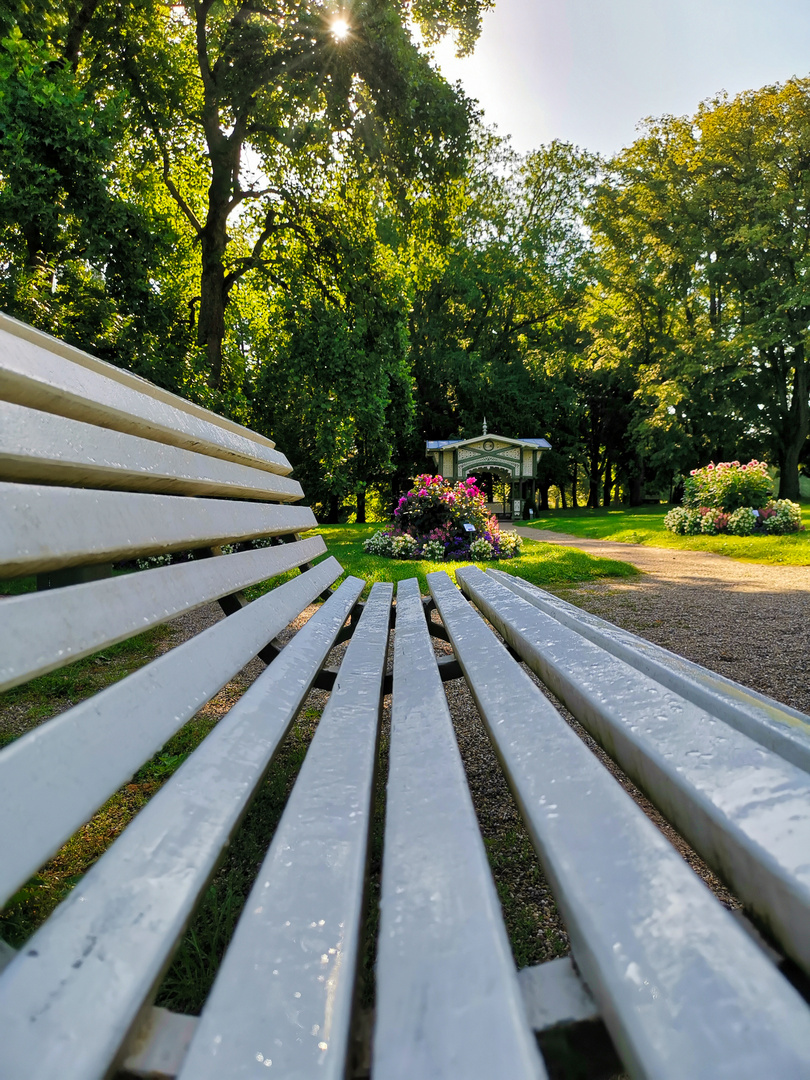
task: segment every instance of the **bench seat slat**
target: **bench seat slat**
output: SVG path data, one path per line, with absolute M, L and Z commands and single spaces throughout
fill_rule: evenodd
M 237 1080 L 258 1075 L 341 1080 L 345 1074 L 361 921 L 373 782 L 376 763 L 392 591 L 391 583 L 376 583 L 349 644 L 335 685 L 283 815 L 203 1011 L 179 1080 Z
M 211 414 L 97 360 L 83 364 L 54 353 L 37 342 L 14 334 L 4 320 L 0 325 L 0 398 L 37 409 L 194 451 L 210 456 L 240 462 L 254 468 L 287 475 L 292 471 L 286 457 L 264 440 L 230 422 L 220 422 Z
M 771 1075 L 797 1079 L 810 1070 L 810 1009 L 711 894 L 501 646 L 444 573 L 428 574 L 430 590 L 526 821 L 571 936 L 574 955 L 624 1061 L 633 1075 L 673 1080 L 740 1080 Z M 474 574 L 461 570 L 466 584 Z M 495 589 L 502 588 L 478 571 Z
M 364 585 L 351 578 L 322 606 L 169 781 L 146 806 L 0 977 L 0 1072 L 5 1080 L 35 1080 L 58 1075 L 64 1080 L 87 1080 L 105 1077 L 126 1036 L 156 986 L 194 906 L 258 784 L 292 722 Z
M 297 542 L 163 567 L 52 590 L 15 597 L 4 601 L 0 629 L 0 691 L 55 669 L 164 622 L 201 605 L 292 569 L 326 552 L 322 536 L 318 535 Z
M 12 577 L 77 566 L 114 561 L 305 531 L 318 524 L 309 507 L 174 496 L 0 482 L 0 577 Z
M 377 1080 L 488 1080 L 499 1075 L 515 1080 L 545 1076 L 534 1037 L 530 1032 L 500 907 L 469 792 L 416 580 L 398 582 L 390 748 L 378 955 L 373 1074 Z
M 286 476 L 259 470 L 237 462 L 225 461 L 184 449 L 35 410 L 0 400 L 0 479 L 42 483 L 193 495 L 214 495 L 286 502 L 299 500 L 303 494 L 299 483 Z
M 478 606 L 526 662 L 615 760 L 713 869 L 768 926 L 788 954 L 810 973 L 810 775 L 589 641 L 475 568 L 464 568 L 460 578 Z
M 487 574 L 546 613 L 675 692 L 693 702 L 804 770 L 810 773 L 810 717 L 702 667 L 570 604 L 528 582 L 489 567 Z
M 274 637 L 341 574 L 340 566 L 333 557 L 281 586 L 96 695 L 34 729 L 0 751 L 0 906 L 78 827 L 224 685 Z M 24 832 L 16 825 L 21 819 L 27 824 Z

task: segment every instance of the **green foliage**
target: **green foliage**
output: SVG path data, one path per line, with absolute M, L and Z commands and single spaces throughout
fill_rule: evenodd
M 714 463 L 700 469 L 692 470 L 685 480 L 683 506 L 690 508 L 708 507 L 722 509 L 730 513 L 742 507 L 757 509 L 765 506 L 772 494 L 772 483 L 766 463 L 753 459 L 746 465 L 741 465 L 739 461 Z
M 0 284 L 0 305 L 11 314 L 118 363 L 148 373 L 164 385 L 179 386 L 177 312 L 171 293 L 162 295 L 158 285 L 161 262 L 169 257 L 175 237 L 168 224 L 158 220 L 131 194 L 119 150 L 126 131 L 125 100 L 121 92 L 97 96 L 51 46 L 24 38 L 16 25 L 0 43 L 0 255 L 7 268 Z

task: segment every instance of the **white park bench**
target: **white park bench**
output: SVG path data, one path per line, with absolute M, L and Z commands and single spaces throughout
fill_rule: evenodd
M 371 1069 L 373 1080 L 522 1080 L 547 1076 L 536 1033 L 601 1018 L 630 1077 L 682 1079 L 810 1078 L 810 1008 L 797 988 L 810 970 L 810 735 L 809 719 L 636 638 L 506 574 L 470 567 L 458 573 L 462 593 L 443 572 L 429 575 L 431 602 L 420 599 L 417 583 L 377 584 L 361 606 L 362 581 L 350 577 L 330 592 L 342 571 L 319 537 L 297 538 L 316 523 L 285 458 L 270 441 L 3 316 L 0 322 L 0 577 L 39 574 L 51 587 L 0 603 L 0 688 L 10 688 L 217 599 L 229 616 L 89 699 L 43 723 L 0 751 L 0 905 L 6 901 L 184 724 L 255 656 L 269 661 L 262 674 L 21 949 L 2 948 L 0 984 L 0 1078 L 8 1080 L 92 1080 L 114 1076 L 339 1078 L 347 1076 L 363 918 L 367 852 L 391 625 L 393 632 L 392 710 Z M 151 1006 L 161 979 L 230 838 L 312 686 L 331 688 L 329 700 L 200 1018 L 183 1017 Z M 568 928 L 574 958 L 516 971 L 441 683 L 464 673 Z M 721 905 L 540 690 L 515 655 L 535 672 L 732 890 L 776 946 L 765 946 Z M 190 549 L 206 557 L 113 577 L 97 569 L 115 561 Z M 275 639 L 301 611 L 324 594 L 329 597 L 284 647 Z M 249 604 L 241 591 L 296 567 L 302 572 Z M 349 639 L 338 674 L 323 667 L 334 644 Z M 221 546 L 270 537 L 287 541 L 223 554 Z M 430 633 L 447 638 L 454 656 L 439 665 Z

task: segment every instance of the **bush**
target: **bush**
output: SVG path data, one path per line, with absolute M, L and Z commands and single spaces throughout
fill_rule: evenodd
M 701 508 L 701 533 L 709 535 L 716 535 L 726 529 L 730 518 L 729 514 L 721 510 L 710 508 Z
M 422 551 L 422 557 L 427 560 L 440 561 L 444 559 L 445 553 L 445 546 L 440 540 L 428 540 L 423 544 Z
M 469 544 L 469 553 L 471 558 L 476 561 L 484 561 L 492 559 L 493 555 L 493 544 L 483 537 L 478 537 Z
M 762 527 L 766 532 L 773 534 L 783 534 L 797 531 L 801 529 L 801 509 L 799 505 L 788 500 L 775 500 L 760 512 L 760 516 Z
M 408 559 L 412 558 L 416 555 L 417 545 L 417 540 L 408 534 L 401 534 L 393 537 L 391 542 L 392 554 L 394 558 Z
M 667 513 L 664 519 L 664 525 L 666 529 L 680 535 L 694 535 L 702 532 L 703 515 L 700 509 L 687 509 L 683 507 L 677 507 Z
M 391 535 L 386 531 L 378 531 L 370 538 L 363 541 L 363 548 L 366 553 L 383 557 L 393 557 L 393 543 Z
M 485 533 L 492 523 L 487 510 L 483 492 L 476 487 L 475 478 L 471 477 L 453 486 L 442 477 L 423 474 L 415 477 L 414 488 L 400 499 L 394 513 L 395 521 L 395 531 L 406 532 L 419 538 L 439 540 L 446 544 L 457 536 L 466 538 L 465 524 L 473 525 L 477 534 Z
M 727 525 L 727 531 L 733 535 L 742 536 L 751 535 L 756 527 L 757 517 L 751 507 L 746 506 L 738 508 L 729 517 Z
M 765 506 L 772 494 L 772 483 L 766 463 L 753 459 L 746 465 L 742 465 L 739 461 L 712 463 L 701 469 L 693 470 L 685 480 L 683 506 L 687 508 L 705 507 L 725 510 L 728 514 L 744 506 L 758 509 Z
M 495 542 L 496 554 L 502 558 L 511 558 L 519 556 L 522 549 L 523 539 L 515 532 L 499 532 Z

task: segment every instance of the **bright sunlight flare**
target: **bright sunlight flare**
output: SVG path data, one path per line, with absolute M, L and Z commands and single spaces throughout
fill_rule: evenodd
M 350 31 L 350 27 L 347 21 L 343 18 L 336 18 L 331 25 L 331 31 L 335 38 L 339 40 L 345 39 L 348 35 Z

